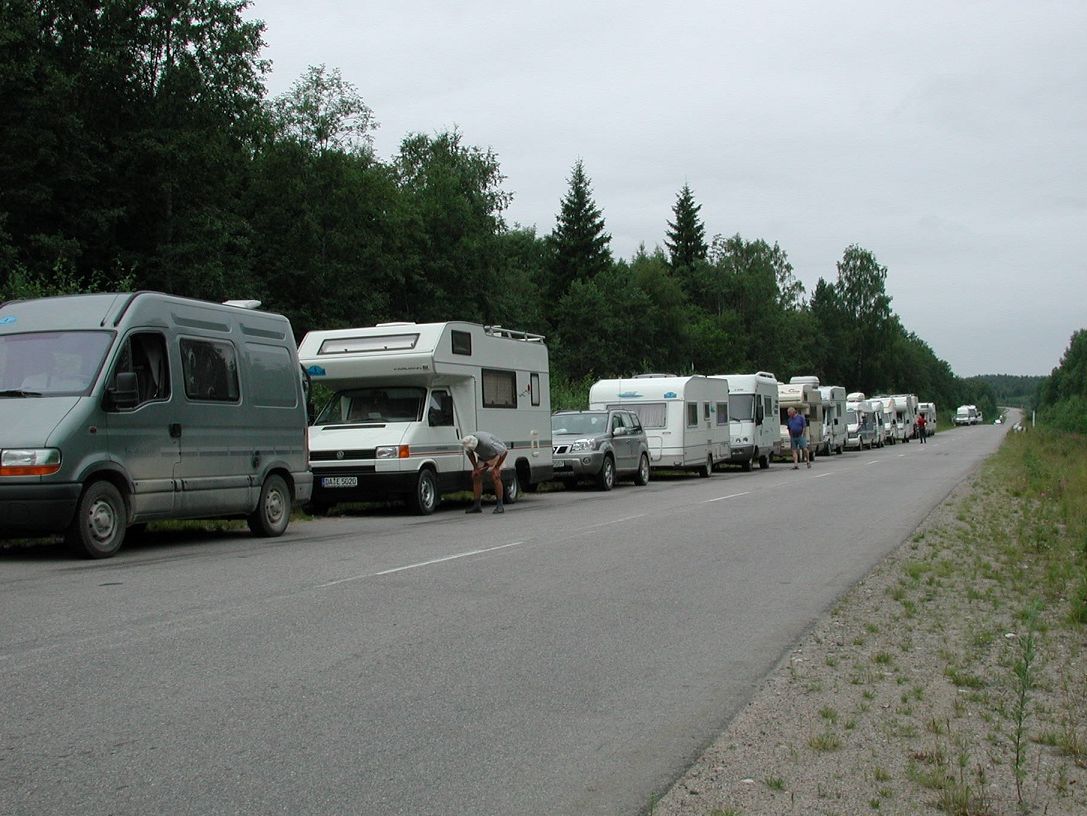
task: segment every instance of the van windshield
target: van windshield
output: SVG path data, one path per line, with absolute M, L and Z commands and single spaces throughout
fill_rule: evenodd
M 380 423 L 421 421 L 425 403 L 426 389 L 421 387 L 366 387 L 339 391 L 325 406 L 316 420 L 317 425 L 348 423 Z
M 88 393 L 95 381 L 113 338 L 113 333 L 108 331 L 55 331 L 0 335 L 0 397 L 79 395 Z
M 754 421 L 755 394 L 729 394 L 729 409 L 730 415 L 733 420 Z
M 854 410 L 850 410 L 846 412 L 847 424 L 859 424 L 858 412 Z
M 608 412 L 584 412 L 575 414 L 558 414 L 552 416 L 552 434 L 581 434 L 594 435 L 603 433 L 608 427 Z

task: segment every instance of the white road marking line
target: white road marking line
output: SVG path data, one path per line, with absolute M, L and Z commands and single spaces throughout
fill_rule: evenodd
M 586 530 L 594 529 L 601 526 L 605 526 L 628 521 L 643 517 L 647 514 L 638 514 L 631 516 L 598 523 L 582 529 L 579 532 Z
M 880 460 L 874 460 L 867 462 L 866 465 L 876 464 L 879 463 Z
M 518 541 L 503 545 L 460 553 L 444 557 L 416 563 L 377 572 L 364 574 L 345 578 L 319 585 L 315 588 L 320 589 L 372 577 L 384 576 L 418 568 L 476 555 L 487 553 L 522 545 L 524 541 Z
M 702 503 L 710 503 L 733 498 L 740 496 L 747 495 L 751 492 L 749 491 L 745 491 L 743 492 L 737 493 L 702 501 Z
M 816 474 L 815 478 L 820 478 L 832 475 L 834 475 L 835 474 L 823 472 L 825 473 Z

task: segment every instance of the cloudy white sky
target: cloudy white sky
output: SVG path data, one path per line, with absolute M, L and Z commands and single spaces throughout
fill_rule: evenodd
M 1057 365 L 1073 331 L 1087 324 L 1087 3 L 1013 0 L 985 2 L 777 2 L 593 0 L 424 1 L 420 0 L 254 0 L 247 16 L 265 21 L 270 95 L 282 93 L 313 64 L 339 68 L 377 117 L 376 152 L 388 159 L 406 134 L 460 128 L 466 143 L 494 149 L 514 198 L 506 220 L 550 233 L 575 160 L 582 159 L 618 258 L 662 244 L 676 194 L 686 181 L 693 190 L 708 232 L 780 243 L 810 293 L 821 276 L 832 281 L 844 249 L 854 242 L 873 252 L 888 269 L 887 290 L 902 321 L 963 376 L 985 373 L 1046 374 Z

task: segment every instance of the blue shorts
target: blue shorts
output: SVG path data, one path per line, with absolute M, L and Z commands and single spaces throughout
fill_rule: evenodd
M 807 446 L 807 441 L 805 437 L 801 435 L 802 436 L 790 436 L 790 448 L 794 450 L 804 450 Z

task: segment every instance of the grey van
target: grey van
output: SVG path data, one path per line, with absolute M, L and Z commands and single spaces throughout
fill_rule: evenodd
M 128 526 L 163 519 L 226 517 L 246 518 L 255 535 L 279 536 L 287 529 L 293 501 L 308 501 L 313 483 L 308 467 L 306 403 L 302 373 L 290 324 L 284 316 L 153 292 L 59 296 L 0 304 L 0 534 L 10 537 L 63 533 L 75 550 L 93 558 L 111 557 L 122 546 Z

